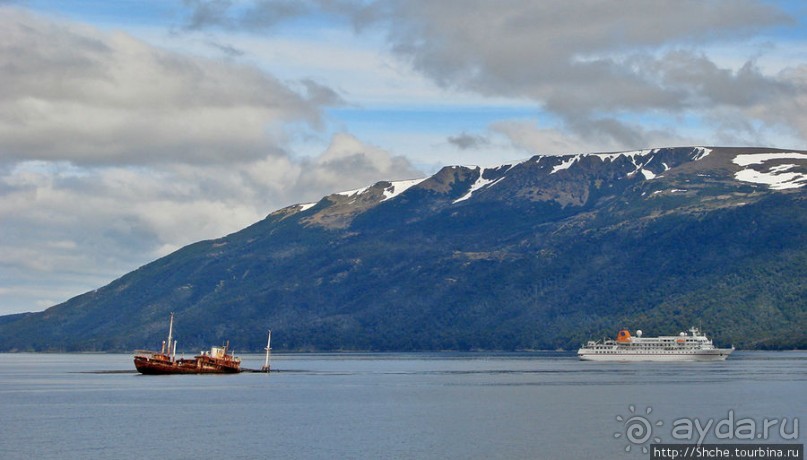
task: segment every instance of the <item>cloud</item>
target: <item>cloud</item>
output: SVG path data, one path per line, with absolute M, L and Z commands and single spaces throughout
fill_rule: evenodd
M 490 141 L 486 137 L 479 135 L 473 135 L 464 132 L 455 136 L 449 136 L 447 140 L 451 144 L 462 150 L 476 149 L 490 145 Z
M 393 155 L 379 147 L 363 143 L 353 135 L 346 133 L 337 133 L 333 137 L 329 146 L 319 157 L 304 162 L 299 182 L 294 186 L 299 189 L 296 194 L 302 195 L 306 193 L 310 196 L 313 190 L 313 199 L 338 191 L 354 189 L 372 184 L 380 180 L 396 180 L 423 177 L 423 173 L 412 166 L 405 157 Z
M 67 162 L 28 161 L 0 169 L 0 267 L 0 313 L 42 308 L 52 300 L 66 300 L 66 295 L 76 295 L 109 283 L 112 278 L 193 242 L 222 236 L 241 229 L 259 220 L 271 211 L 296 202 L 316 201 L 327 194 L 368 185 L 380 181 L 424 176 L 404 158 L 363 142 L 346 132 L 333 136 L 329 147 L 316 157 L 295 159 L 289 156 L 268 155 L 263 158 L 229 166 L 202 164 L 166 164 L 132 167 L 102 165 L 77 166 Z M 55 293 L 63 293 L 63 297 L 54 299 Z
M 9 7 L 0 10 L 0 23 L 4 32 L 0 37 L 0 149 L 2 161 L 35 159 L 90 164 L 147 164 L 165 162 L 212 163 L 250 161 L 278 148 L 277 131 L 290 122 L 319 123 L 323 104 L 338 103 L 338 98 L 321 86 L 306 82 L 307 92 L 299 93 L 270 75 L 252 66 L 178 54 L 153 47 L 122 33 L 110 33 L 71 23 L 50 21 Z
M 227 23 L 227 14 L 233 3 L 231 0 L 184 0 L 185 5 L 191 9 L 184 27 L 188 29 L 196 29 L 214 26 L 220 26 Z
M 189 11 L 182 27 L 187 30 L 197 30 L 213 28 L 228 30 L 238 30 L 263 31 L 270 30 L 287 21 L 302 17 L 330 11 L 336 12 L 348 10 L 352 11 L 362 8 L 349 1 L 327 0 L 257 0 L 245 2 L 235 2 L 231 0 L 184 0 Z
M 769 144 L 771 139 L 807 139 L 807 67 L 794 58 L 771 67 L 764 54 L 777 45 L 761 44 L 760 34 L 792 27 L 794 21 L 770 2 L 693 0 L 671 1 L 624 0 L 618 9 L 602 1 L 360 0 L 186 0 L 187 13 L 173 31 L 215 50 L 221 60 L 158 48 L 125 33 L 35 15 L 13 7 L 0 6 L 0 255 L 0 308 L 31 309 L 99 286 L 120 274 L 193 241 L 221 236 L 254 222 L 279 207 L 380 181 L 423 176 L 405 157 L 366 141 L 365 136 L 414 151 L 431 144 L 428 161 L 482 155 L 500 147 L 502 137 L 513 147 L 533 153 L 563 153 L 686 144 Z M 445 128 L 430 125 L 424 134 L 400 124 L 380 135 L 382 123 L 345 123 L 333 137 L 325 109 L 345 104 L 343 93 L 355 104 L 388 110 L 439 101 L 451 107 L 484 106 L 486 101 L 530 103 L 543 110 L 539 120 L 503 119 L 485 126 L 465 125 L 460 112 Z M 290 153 L 290 139 L 317 137 L 309 157 Z M 164 43 L 175 50 L 187 45 L 174 34 Z M 728 59 L 713 52 L 721 47 L 735 53 Z M 372 124 L 376 131 L 348 132 Z M 285 80 L 266 72 L 286 72 Z
M 583 137 L 564 129 L 548 126 L 541 126 L 534 122 L 522 120 L 508 120 L 494 123 L 491 127 L 491 132 L 507 139 L 514 148 L 525 151 L 531 154 L 568 154 L 584 152 L 604 152 L 624 150 L 624 144 L 620 140 L 613 137 L 592 135 Z M 648 128 L 640 126 L 632 126 L 633 131 L 644 138 L 653 140 L 657 143 L 651 144 L 642 144 L 646 147 L 656 147 L 686 145 L 708 145 L 710 137 L 686 136 L 669 130 Z
M 51 300 L 63 301 L 59 294 L 76 295 L 107 283 L 113 278 L 193 241 L 223 235 L 258 220 L 261 216 L 258 199 L 249 199 L 248 189 L 227 184 L 229 173 L 216 178 L 215 167 L 205 165 L 208 182 L 200 181 L 189 171 L 165 167 L 155 168 L 146 167 L 130 168 L 111 166 L 79 167 L 66 162 L 27 161 L 0 171 L 0 231 L 4 236 L 0 244 L 0 288 L 10 289 L 6 294 L 0 293 L 0 310 L 15 311 L 36 309 Z M 229 189 L 231 193 L 219 195 L 223 189 Z
M 761 100 L 747 108 L 747 112 L 752 119 L 758 119 L 775 126 L 792 126 L 803 141 L 807 141 L 807 64 L 800 65 L 782 70 L 778 76 L 780 80 L 787 83 L 790 87 L 788 93 L 789 97 L 783 97 L 774 104 L 769 104 Z
M 556 129 L 539 127 L 535 123 L 527 121 L 502 121 L 493 124 L 490 128 L 492 132 L 502 135 L 509 140 L 514 147 L 535 154 L 563 154 L 609 150 L 614 144 L 604 144 L 600 141 L 593 143 L 585 143 L 577 137 Z
M 384 180 L 421 176 L 406 159 L 365 143 L 349 133 L 339 133 L 317 156 L 303 157 L 289 154 L 286 129 L 320 136 L 324 108 L 344 103 L 337 92 L 311 78 L 284 83 L 256 67 L 175 53 L 154 47 L 125 34 L 107 32 L 76 23 L 48 19 L 11 8 L 0 8 L 0 137 L 0 287 L 0 314 L 38 309 L 108 283 L 113 278 L 190 243 L 225 235 L 254 223 L 276 209 L 297 202 L 319 200 L 323 195 Z
M 630 149 L 659 143 L 655 130 L 645 128 L 639 119 L 665 117 L 671 125 L 681 116 L 710 126 L 718 137 L 729 141 L 756 138 L 767 143 L 784 137 L 806 139 L 802 105 L 793 104 L 807 88 L 795 69 L 762 70 L 755 61 L 774 47 L 760 35 L 798 27 L 798 22 L 775 3 L 756 0 L 718 1 L 684 0 L 676 2 L 633 0 L 621 1 L 619 7 L 597 0 L 563 1 L 503 0 L 497 3 L 478 0 L 393 0 L 359 1 L 310 0 L 289 5 L 283 0 L 255 0 L 242 3 L 193 1 L 192 15 L 210 16 L 210 21 L 198 21 L 197 28 L 227 25 L 230 30 L 274 31 L 281 22 L 304 17 L 342 18 L 369 35 L 384 34 L 390 51 L 400 60 L 447 90 L 476 93 L 488 97 L 530 100 L 562 122 L 562 130 L 585 141 L 595 139 Z M 730 63 L 707 53 L 720 46 L 733 48 Z M 749 124 L 716 122 L 726 115 L 733 119 L 748 118 Z M 767 137 L 761 130 L 748 130 L 760 123 L 776 133 Z
M 239 57 L 244 56 L 245 52 L 242 50 L 232 45 L 225 43 L 220 43 L 211 39 L 204 41 L 207 45 L 221 52 L 226 56 L 235 58 Z
M 377 1 L 374 20 L 388 28 L 388 41 L 393 52 L 444 87 L 488 95 L 530 99 L 565 122 L 564 128 L 578 136 L 594 137 L 626 147 L 640 147 L 650 141 L 637 123 L 628 122 L 637 115 L 696 116 L 708 121 L 715 110 L 773 122 L 773 113 L 767 114 L 761 103 L 775 112 L 788 111 L 778 122 L 800 133 L 804 131 L 801 117 L 791 98 L 807 90 L 799 78 L 785 72 L 773 75 L 763 73 L 750 57 L 739 69 L 722 67 L 703 52 L 704 43 L 741 42 L 771 28 L 794 25 L 794 21 L 772 4 L 749 0 L 728 3 L 711 1 L 660 2 L 639 0 L 620 2 L 620 7 L 594 0 L 537 2 L 513 0 L 499 2 L 438 1 Z

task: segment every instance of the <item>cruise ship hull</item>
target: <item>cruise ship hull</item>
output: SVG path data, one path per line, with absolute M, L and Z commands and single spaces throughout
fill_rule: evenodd
M 578 356 L 581 360 L 594 361 L 628 362 L 637 361 L 668 362 L 715 361 L 725 360 L 733 352 L 735 348 L 716 348 L 713 343 L 695 327 L 691 327 L 690 334 L 683 332 L 675 336 L 642 337 L 642 331 L 636 330 L 636 337 L 633 337 L 627 329 L 620 330 L 616 338 L 602 341 L 588 341 L 586 345 L 579 349 Z
M 579 360 L 594 361 L 623 362 L 681 362 L 704 361 L 725 361 L 734 349 L 718 349 L 697 351 L 653 352 L 623 351 L 612 353 L 605 353 L 589 351 L 582 349 L 578 353 Z

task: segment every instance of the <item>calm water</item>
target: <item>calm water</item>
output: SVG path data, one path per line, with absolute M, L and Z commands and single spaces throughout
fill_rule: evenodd
M 804 443 L 807 426 L 807 352 L 737 352 L 723 363 L 594 363 L 578 361 L 573 354 L 545 353 L 515 354 L 354 354 L 274 355 L 273 373 L 220 376 L 142 376 L 134 373 L 130 355 L 98 354 L 0 354 L 0 459 L 250 458 L 540 458 L 557 459 L 648 458 L 639 445 L 626 442 L 624 424 L 616 419 L 638 414 L 663 425 L 654 427 L 653 435 L 671 443 L 672 422 L 683 417 L 720 421 L 733 411 L 735 419 L 789 419 L 788 433 L 793 431 L 793 417 L 803 419 L 796 443 Z M 262 355 L 242 356 L 245 367 L 260 368 Z

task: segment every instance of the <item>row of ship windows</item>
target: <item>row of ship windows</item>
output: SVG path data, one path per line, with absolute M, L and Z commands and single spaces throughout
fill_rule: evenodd
M 687 344 L 681 343 L 676 344 L 673 343 L 669 344 L 656 344 L 652 345 L 642 344 L 627 344 L 621 345 L 617 348 L 623 349 L 630 348 L 634 349 L 638 348 L 643 349 L 651 349 L 674 348 L 678 349 L 682 347 L 688 348 L 697 347 L 703 346 L 703 344 L 685 343 Z M 601 346 L 598 348 L 605 349 L 612 349 L 615 347 L 606 345 L 607 346 Z
M 680 354 L 683 352 L 695 353 L 695 350 L 646 350 L 644 351 L 655 353 L 669 353 Z M 599 350 L 594 351 L 600 354 L 623 354 L 626 352 L 623 351 Z M 638 350 L 641 351 L 643 350 Z
M 689 337 L 687 338 L 665 339 L 642 339 L 635 342 L 639 342 L 647 344 L 658 343 L 683 342 L 683 341 L 690 342 L 704 342 L 708 340 L 701 338 L 695 338 Z

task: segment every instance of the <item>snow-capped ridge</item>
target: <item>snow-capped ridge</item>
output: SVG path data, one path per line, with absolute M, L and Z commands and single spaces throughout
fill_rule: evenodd
M 518 183 L 529 179 L 527 175 L 535 174 L 535 180 L 551 187 L 567 187 L 566 182 L 576 180 L 579 166 L 585 175 L 594 168 L 614 166 L 619 178 L 650 181 L 666 177 L 669 171 L 688 163 L 701 161 L 717 151 L 719 157 L 707 163 L 706 169 L 726 161 L 741 167 L 734 175 L 735 180 L 767 185 L 776 190 L 801 187 L 807 184 L 807 173 L 796 168 L 804 168 L 804 164 L 783 164 L 781 160 L 792 160 L 797 163 L 807 159 L 807 153 L 775 151 L 766 153 L 761 149 L 748 149 L 693 146 L 687 147 L 655 148 L 614 152 L 590 153 L 558 155 L 537 155 L 519 162 L 483 167 L 472 165 L 448 165 L 432 176 L 414 179 L 378 182 L 372 185 L 336 193 L 331 196 L 347 197 L 347 201 L 339 200 L 342 206 L 362 202 L 360 206 L 365 209 L 396 198 L 423 183 L 422 189 L 444 194 L 452 187 L 462 186 L 463 191 L 453 190 L 459 192 L 449 203 L 453 205 L 463 203 L 476 198 L 479 193 L 506 182 L 509 177 L 518 177 Z M 304 212 L 314 207 L 316 203 L 297 204 L 297 212 Z M 526 192 L 535 196 L 551 196 L 540 190 Z M 602 163 L 588 161 L 592 158 L 599 159 Z M 554 175 L 560 175 L 555 179 L 548 178 Z M 775 160 L 775 164 L 765 164 Z M 501 192 L 494 192 L 495 197 Z
M 483 168 L 475 167 L 475 169 L 479 169 L 479 177 L 471 186 L 466 194 L 451 203 L 454 204 L 470 199 L 476 191 L 485 188 L 490 187 L 498 183 L 505 178 L 506 173 L 514 166 L 510 165 L 502 165 L 494 168 Z M 488 179 L 484 177 L 486 171 L 495 171 L 503 168 L 507 168 L 501 177 L 494 179 Z
M 772 152 L 768 153 L 739 154 L 731 162 L 744 168 L 734 174 L 734 178 L 740 181 L 768 185 L 770 189 L 777 190 L 799 188 L 807 185 L 807 174 L 796 172 L 787 172 L 800 166 L 796 164 L 782 164 L 771 166 L 762 171 L 748 166 L 755 165 L 765 168 L 766 162 L 778 160 L 807 160 L 807 154 L 795 152 Z
M 764 153 L 742 154 L 737 155 L 732 161 L 734 163 L 740 166 L 748 166 L 754 164 L 761 164 L 767 161 L 781 159 L 803 159 L 807 160 L 807 154 L 794 152 L 777 152 L 773 153 Z
M 336 195 L 348 197 L 357 197 L 366 193 L 380 184 L 389 183 L 390 185 L 384 188 L 383 191 L 384 198 L 380 201 L 386 201 L 395 197 L 406 191 L 408 189 L 426 180 L 428 178 L 419 178 L 417 179 L 412 179 L 396 181 L 380 182 L 373 185 L 363 187 L 351 190 L 334 193 Z
M 389 182 L 392 184 L 384 189 L 384 199 L 380 200 L 383 202 L 394 198 L 398 196 L 403 193 L 410 188 L 416 186 L 428 178 L 420 178 L 418 179 L 414 179 L 397 181 Z
M 347 197 L 352 197 L 360 195 L 364 193 L 372 187 L 373 186 L 367 186 L 361 188 L 345 191 L 335 193 L 334 195 L 346 196 Z
M 596 157 L 605 162 L 611 162 L 621 157 L 627 157 L 637 168 L 629 176 L 640 172 L 649 180 L 655 178 L 656 174 L 642 168 L 649 164 L 655 159 L 652 155 L 661 151 L 663 149 L 655 148 L 653 149 L 647 149 L 619 152 L 597 153 L 589 153 L 559 156 L 565 159 L 559 164 L 555 166 L 550 174 L 554 174 L 560 171 L 568 169 L 573 165 L 584 158 L 591 157 Z M 693 151 L 692 161 L 698 161 L 706 157 L 712 152 L 712 148 L 702 147 L 692 147 Z M 638 161 L 637 158 L 641 158 L 649 156 L 651 157 L 645 162 Z M 542 156 L 535 162 L 540 162 L 541 159 L 549 156 Z M 670 168 L 666 164 L 662 163 L 665 167 L 665 171 Z

